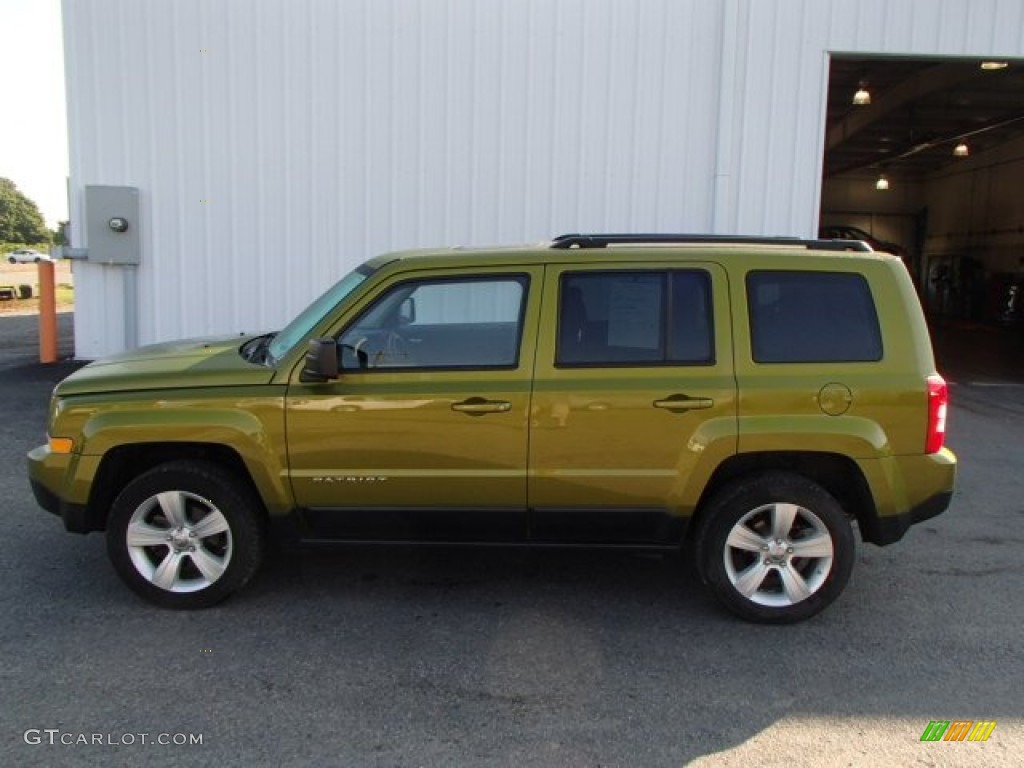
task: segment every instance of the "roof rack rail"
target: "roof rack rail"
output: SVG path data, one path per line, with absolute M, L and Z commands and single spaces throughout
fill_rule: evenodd
M 846 240 L 804 239 L 793 237 L 744 236 L 687 234 L 627 234 L 621 233 L 599 234 L 587 234 L 573 233 L 556 236 L 551 242 L 550 248 L 555 249 L 592 248 L 605 248 L 610 245 L 629 244 L 702 244 L 771 245 L 789 245 L 818 250 L 871 252 L 872 248 L 862 241 Z

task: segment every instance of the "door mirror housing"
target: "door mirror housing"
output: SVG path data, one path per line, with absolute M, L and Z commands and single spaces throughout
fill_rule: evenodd
M 305 363 L 299 379 L 304 382 L 324 382 L 337 379 L 339 375 L 338 348 L 336 340 L 332 338 L 318 338 L 310 341 L 305 358 Z

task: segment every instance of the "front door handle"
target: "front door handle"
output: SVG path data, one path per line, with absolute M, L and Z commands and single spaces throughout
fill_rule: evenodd
M 693 398 L 680 394 L 675 394 L 663 399 L 657 400 L 653 402 L 653 407 L 669 410 L 673 412 L 678 412 L 712 408 L 714 401 L 710 398 Z
M 460 402 L 456 402 L 451 405 L 451 409 L 458 412 L 466 413 L 470 415 L 481 415 L 491 413 L 503 413 L 511 410 L 511 403 L 507 401 L 495 401 L 489 400 L 479 397 L 473 397 Z

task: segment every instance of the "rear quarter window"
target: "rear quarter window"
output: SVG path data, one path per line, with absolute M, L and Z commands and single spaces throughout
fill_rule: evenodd
M 872 362 L 882 360 L 883 348 L 876 309 L 868 283 L 862 275 L 853 273 L 786 271 L 752 271 L 746 277 L 753 361 L 761 363 Z

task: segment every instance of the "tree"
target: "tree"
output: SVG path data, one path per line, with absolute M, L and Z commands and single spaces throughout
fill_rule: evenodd
M 19 191 L 14 183 L 6 178 L 0 177 L 0 242 L 31 244 L 49 243 L 52 237 L 36 204 Z

